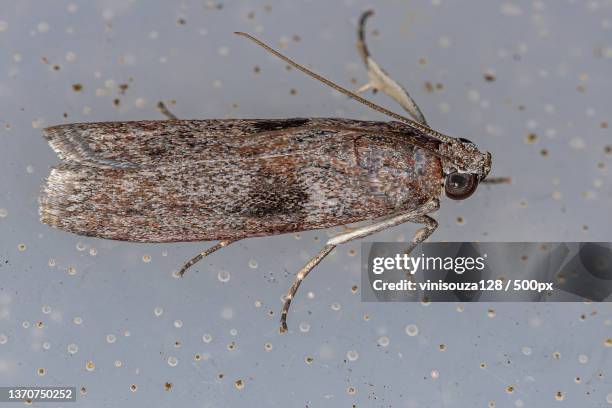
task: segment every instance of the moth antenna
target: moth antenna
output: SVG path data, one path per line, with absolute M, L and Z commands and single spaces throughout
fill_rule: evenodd
M 491 185 L 496 184 L 509 184 L 513 183 L 511 177 L 488 177 L 480 182 L 480 183 L 491 184 Z
M 311 77 L 323 83 L 341 93 L 367 106 L 372 109 L 405 123 L 409 126 L 438 140 L 444 143 L 453 143 L 455 139 L 440 133 L 415 121 L 391 111 L 376 104 L 337 84 L 316 73 L 292 60 L 251 35 L 243 32 L 233 32 L 238 35 L 247 38 L 290 65 Z

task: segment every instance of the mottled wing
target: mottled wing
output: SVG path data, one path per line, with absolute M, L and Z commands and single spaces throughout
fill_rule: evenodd
M 118 168 L 134 168 L 173 163 L 188 160 L 240 159 L 249 155 L 284 153 L 275 149 L 275 140 L 291 138 L 294 130 L 307 129 L 327 129 L 331 127 L 350 126 L 366 129 L 394 128 L 383 122 L 372 122 L 343 119 L 291 118 L 289 119 L 267 119 L 181 120 L 80 123 L 53 126 L 44 129 L 44 136 L 61 159 L 68 162 L 82 163 L 97 167 Z
M 440 170 L 438 160 L 402 140 L 375 136 L 374 129 L 382 123 L 321 119 L 310 126 L 288 127 L 298 119 L 257 124 L 247 121 L 199 121 L 198 134 L 186 132 L 171 137 L 148 122 L 150 134 L 146 136 L 125 131 L 122 137 L 84 131 L 84 138 L 80 140 L 72 125 L 70 131 L 55 129 L 47 132 L 51 144 L 67 162 L 52 169 L 40 199 L 41 220 L 45 223 L 74 233 L 111 239 L 144 242 L 165 242 L 210 240 L 268 235 L 340 225 L 388 214 L 396 209 L 406 194 L 417 197 L 403 206 L 413 206 L 439 192 L 439 186 L 424 186 L 418 178 L 438 180 Z M 207 133 L 204 124 L 212 122 L 217 130 L 222 122 L 229 133 Z M 112 124 L 113 128 L 133 129 L 144 122 L 129 122 L 122 124 Z M 330 130 L 332 124 L 365 128 L 361 131 L 336 129 Z M 160 126 L 180 122 L 187 126 L 197 126 L 183 121 L 155 122 Z M 405 186 L 398 186 L 397 179 L 408 180 Z

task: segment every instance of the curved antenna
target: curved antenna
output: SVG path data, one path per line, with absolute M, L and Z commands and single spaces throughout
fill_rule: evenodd
M 427 135 L 444 143 L 454 143 L 455 139 L 440 133 L 415 121 L 384 108 L 362 97 L 347 89 L 340 86 L 292 60 L 251 35 L 243 32 L 233 32 L 238 35 L 247 38 L 276 56 L 290 65 L 315 79 L 325 84 L 339 92 L 367 106 L 372 109 L 398 120 L 419 131 Z

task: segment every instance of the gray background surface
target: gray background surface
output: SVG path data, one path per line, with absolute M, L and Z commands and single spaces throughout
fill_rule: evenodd
M 231 34 L 235 29 L 253 33 L 340 83 L 357 89 L 367 79 L 355 49 L 356 18 L 372 1 L 169 2 L 136 0 L 60 1 L 1 1 L 0 8 L 0 384 L 75 385 L 84 389 L 77 406 L 216 406 L 501 407 L 603 407 L 612 405 L 612 349 L 604 344 L 612 335 L 612 311 L 609 304 L 363 304 L 350 287 L 359 283 L 359 242 L 340 246 L 304 283 L 290 313 L 290 334 L 278 335 L 280 301 L 294 274 L 334 231 L 320 231 L 243 241 L 212 256 L 179 280 L 171 275 L 185 260 L 210 244 L 141 245 L 84 238 L 48 228 L 37 221 L 37 194 L 50 166 L 59 161 L 41 137 L 41 127 L 66 122 L 162 118 L 155 108 L 156 100 L 177 100 L 172 109 L 182 118 L 334 116 L 387 120 L 283 65 L 252 44 Z M 493 175 L 513 177 L 513 185 L 486 187 L 464 203 L 445 200 L 436 216 L 441 225 L 431 240 L 488 241 L 611 241 L 611 156 L 604 151 L 611 143 L 612 2 L 608 1 L 473 1 L 431 0 L 378 2 L 368 28 L 371 52 L 383 67 L 410 90 L 433 127 L 452 135 L 466 137 L 494 155 Z M 378 241 L 408 239 L 417 227 L 408 224 L 370 238 Z M 383 95 L 368 96 L 398 111 Z M 406 325 L 417 325 L 417 336 L 406 335 Z M 229 282 L 220 282 L 219 271 L 230 272 Z M 483 79 L 486 72 L 495 74 L 493 83 Z M 118 85 L 130 84 L 123 96 Z

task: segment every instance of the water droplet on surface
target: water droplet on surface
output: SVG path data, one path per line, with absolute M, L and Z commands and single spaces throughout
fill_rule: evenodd
M 418 326 L 417 326 L 414 324 L 410 324 L 405 327 L 405 331 L 407 335 L 413 337 L 417 335 L 418 335 L 419 331 Z
M 217 277 L 220 282 L 227 283 L 230 279 L 230 273 L 227 271 L 219 271 Z
M 167 360 L 168 365 L 172 367 L 174 367 L 178 365 L 178 360 L 177 358 L 173 356 L 169 356 Z
M 357 351 L 355 350 L 349 350 L 348 352 L 347 350 L 346 356 L 349 361 L 356 361 L 359 357 L 359 355 Z
M 386 336 L 382 336 L 377 340 L 377 344 L 382 347 L 387 347 L 390 343 L 390 341 L 388 337 Z

